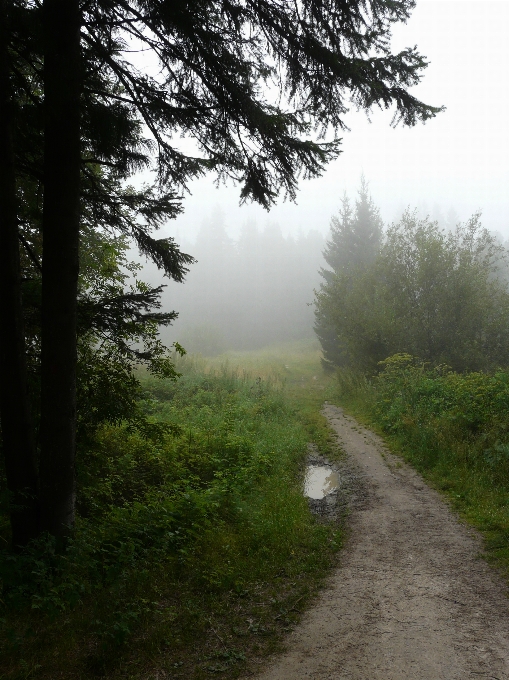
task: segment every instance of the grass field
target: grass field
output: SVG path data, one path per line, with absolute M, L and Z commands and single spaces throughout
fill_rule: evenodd
M 236 677 L 280 647 L 286 633 L 292 628 L 330 570 L 341 543 L 341 529 L 314 521 L 301 491 L 307 442 L 315 442 L 329 456 L 339 455 L 320 411 L 329 383 L 321 371 L 317 344 L 302 342 L 249 353 L 232 353 L 212 360 L 187 356 L 178 364 L 183 376 L 175 383 L 143 377 L 144 397 L 142 406 L 151 426 L 142 433 L 123 425 L 103 427 L 79 460 L 79 519 L 74 537 L 65 556 L 55 554 L 50 543 L 40 544 L 17 558 L 4 554 L 1 574 L 4 594 L 1 642 L 1 677 L 18 680 L 30 678 L 75 680 L 99 677 L 139 679 Z
M 317 340 L 309 340 L 271 346 L 258 351 L 248 352 L 231 352 L 211 360 L 198 359 L 205 370 L 213 370 L 226 364 L 240 371 L 246 371 L 251 375 L 269 381 L 273 384 L 283 387 L 288 403 L 299 411 L 299 420 L 306 430 L 311 441 L 315 441 L 324 453 L 334 456 L 338 453 L 324 417 L 319 413 L 325 399 L 332 394 L 330 390 L 333 383 L 331 375 L 324 373 L 321 364 L 321 349 Z

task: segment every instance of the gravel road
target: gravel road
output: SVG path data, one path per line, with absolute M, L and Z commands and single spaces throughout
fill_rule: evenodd
M 478 556 L 482 545 L 475 532 L 460 523 L 437 493 L 425 485 L 417 473 L 387 452 L 381 440 L 333 405 L 325 405 L 324 411 L 355 468 L 362 469 L 365 482 L 363 501 L 354 503 L 350 524 L 350 536 L 343 551 L 340 566 L 317 601 L 288 639 L 287 651 L 258 676 L 258 680 L 297 680 L 301 678 L 327 680 L 464 680 L 468 678 L 509 680 L 509 606 L 506 583 Z

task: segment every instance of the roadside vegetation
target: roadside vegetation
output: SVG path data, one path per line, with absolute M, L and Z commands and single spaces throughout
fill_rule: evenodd
M 443 365 L 432 366 L 406 354 L 397 354 L 381 362 L 381 371 L 370 379 L 364 374 L 347 369 L 339 369 L 335 390 L 336 400 L 350 412 L 383 435 L 392 450 L 400 455 L 423 475 L 425 479 L 446 495 L 453 507 L 467 521 L 481 531 L 485 539 L 485 555 L 509 577 L 509 524 L 508 503 L 509 481 L 509 424 L 507 418 L 509 407 L 509 371 L 500 370 L 489 373 L 478 372 L 458 373 Z
M 398 222 L 391 225 L 381 235 L 378 215 L 362 184 L 354 214 L 346 201 L 339 218 L 331 223 L 331 238 L 323 255 L 332 270 L 322 270 L 324 281 L 316 295 L 316 329 L 323 346 L 325 367 L 348 367 L 372 374 L 378 370 L 378 362 L 396 353 L 405 352 L 436 365 L 445 363 L 457 371 L 492 371 L 507 364 L 509 353 L 509 274 L 507 250 L 495 235 L 482 226 L 479 213 L 447 230 L 429 217 L 420 218 L 416 211 L 407 210 Z
M 75 533 L 64 554 L 54 551 L 54 539 L 45 536 L 22 553 L 3 552 L 1 567 L 3 591 L 1 675 L 6 678 L 75 678 L 236 677 L 253 660 L 278 648 L 282 635 L 294 625 L 307 601 L 317 589 L 341 544 L 341 529 L 314 521 L 302 492 L 303 469 L 308 441 L 332 452 L 328 431 L 318 411 L 324 395 L 317 348 L 298 342 L 287 352 L 280 349 L 258 354 L 238 353 L 209 362 L 200 358 L 174 358 L 181 376 L 177 381 L 155 378 L 146 372 L 140 376 L 142 392 L 138 407 L 143 416 L 135 427 L 132 422 L 103 423 L 78 454 L 78 517 Z

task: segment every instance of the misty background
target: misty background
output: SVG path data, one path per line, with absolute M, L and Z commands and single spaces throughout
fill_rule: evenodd
M 169 282 L 162 296 L 164 309 L 177 309 L 180 317 L 171 326 L 161 330 L 161 336 L 166 345 L 177 341 L 190 352 L 213 356 L 228 350 L 253 350 L 278 342 L 313 338 L 313 290 L 318 287 L 320 280 L 319 270 L 323 264 L 322 252 L 325 244 L 324 236 L 317 230 L 284 235 L 279 225 L 270 222 L 261 229 L 254 221 L 248 221 L 239 227 L 237 239 L 228 235 L 225 213 L 217 206 L 209 218 L 204 220 L 194 241 L 179 238 L 182 251 L 193 254 L 197 261 L 192 266 L 184 284 Z M 160 281 L 156 268 L 145 269 L 144 278 L 152 283 Z
M 507 242 L 509 237 L 509 131 L 506 120 L 507 87 L 509 66 L 505 48 L 509 8 L 507 0 L 419 0 L 408 24 L 395 26 L 392 40 L 393 50 L 417 44 L 430 63 L 420 84 L 411 90 L 419 99 L 447 109 L 433 120 L 413 128 L 391 127 L 392 111 L 375 111 L 369 118 L 353 108 L 345 118 L 350 130 L 343 135 L 343 153 L 318 180 L 301 181 L 296 203 L 281 201 L 268 213 L 256 205 L 239 205 L 239 191 L 234 185 L 216 185 L 211 176 L 194 181 L 184 202 L 185 212 L 160 230 L 160 237 L 172 236 L 196 260 L 184 284 L 164 281 L 155 268 L 146 266 L 141 278 L 154 285 L 168 283 L 163 296 L 164 311 L 177 310 L 180 316 L 171 328 L 161 330 L 164 342 L 180 341 L 188 350 L 212 354 L 228 349 L 251 349 L 275 342 L 313 337 L 313 289 L 320 285 L 319 269 L 324 265 L 322 254 L 332 216 L 336 214 L 345 191 L 355 201 L 362 173 L 368 181 L 370 193 L 386 225 L 399 219 L 406 207 L 417 208 L 420 216 L 428 215 L 448 230 L 480 209 L 483 225 Z

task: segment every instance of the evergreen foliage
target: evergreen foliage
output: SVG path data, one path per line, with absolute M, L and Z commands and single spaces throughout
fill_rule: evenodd
M 367 181 L 362 177 L 354 211 L 347 196 L 345 195 L 338 215 L 331 218 L 330 240 L 326 244 L 323 256 L 330 269 L 321 268 L 320 273 L 325 282 L 321 284 L 315 309 L 315 332 L 322 346 L 323 356 L 322 364 L 326 370 L 332 370 L 336 367 L 348 365 L 350 361 L 346 344 L 341 338 L 341 331 L 337 315 L 333 319 L 321 301 L 328 296 L 337 277 L 343 277 L 347 281 L 358 274 L 360 269 L 373 262 L 379 253 L 382 237 L 382 222 L 378 210 L 369 194 Z M 341 301 L 336 298 L 335 303 L 341 307 Z
M 47 0 L 37 4 L 27 0 L 2 1 L 0 8 L 2 29 L 0 51 L 0 108 L 7 113 L 2 119 L 0 146 L 5 153 L 0 200 L 3 264 L 0 270 L 3 305 L 0 341 L 3 440 L 9 488 L 21 508 L 23 497 L 34 499 L 28 514 L 16 524 L 14 542 L 21 545 L 44 529 L 64 537 L 74 520 L 74 488 L 79 270 L 79 240 L 85 226 L 130 236 L 168 277 L 181 281 L 190 260 L 170 239 L 156 239 L 149 232 L 181 210 L 182 197 L 190 180 L 212 169 L 220 179 L 231 178 L 241 185 L 240 196 L 269 207 L 280 194 L 294 198 L 299 175 L 315 177 L 339 151 L 338 133 L 345 127 L 343 117 L 351 100 L 360 109 L 395 106 L 395 119 L 409 125 L 432 118 L 439 110 L 412 98 L 407 89 L 418 82 L 427 63 L 414 47 L 392 55 L 389 45 L 391 24 L 408 19 L 413 0 L 318 3 L 308 0 L 297 7 L 273 2 L 158 2 Z M 40 363 L 41 403 L 39 455 L 24 433 L 32 431 L 28 398 L 17 234 L 24 215 L 23 186 L 35 197 L 40 216 L 30 214 L 23 244 L 35 265 L 34 241 L 42 239 Z M 129 326 L 134 308 L 146 311 L 158 294 L 145 290 L 120 302 L 118 293 L 86 305 L 88 321 L 126 314 Z M 138 169 L 151 167 L 156 173 L 155 186 L 133 191 L 125 182 Z M 134 62 L 131 53 L 148 51 L 157 65 L 152 76 Z M 195 141 L 195 152 L 185 153 L 176 140 L 183 136 Z M 16 398 L 9 398 L 6 385 L 16 383 Z M 39 480 L 28 473 L 39 459 Z M 319 139 L 330 130 L 335 136 L 329 143 Z
M 490 369 L 506 365 L 509 354 L 509 293 L 502 273 L 505 268 L 505 250 L 481 224 L 478 213 L 465 224 L 458 224 L 454 232 L 445 232 L 427 218 L 418 220 L 416 213 L 407 210 L 399 222 L 389 228 L 379 255 L 370 265 L 356 271 L 354 276 L 344 274 L 336 276 L 329 286 L 320 290 L 317 303 L 332 323 L 347 351 L 353 365 L 363 370 L 375 370 L 378 363 L 391 354 L 405 352 L 433 364 L 447 364 L 457 371 Z

